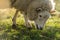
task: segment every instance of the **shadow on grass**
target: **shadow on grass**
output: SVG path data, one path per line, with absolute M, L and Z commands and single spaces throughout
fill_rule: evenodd
M 11 26 L 7 28 L 4 30 L 2 30 L 2 32 L 0 36 L 0 40 L 60 40 L 60 35 L 59 37 L 60 33 L 60 29 L 51 27 L 52 28 L 47 29 L 49 28 L 45 28 L 44 30 L 38 30 L 34 28 L 30 30 L 26 28 L 26 27 L 22 25 L 18 25 L 16 29 L 12 29 Z M 58 34 L 59 34 L 59 35 L 58 36 Z

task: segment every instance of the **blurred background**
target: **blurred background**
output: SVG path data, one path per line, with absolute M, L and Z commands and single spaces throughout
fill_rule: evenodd
M 23 18 L 23 15 L 21 14 L 21 12 L 19 12 L 18 16 L 17 16 L 17 19 L 16 19 L 17 21 L 16 22 L 18 24 L 16 29 L 12 29 L 12 18 L 13 18 L 14 14 L 15 13 L 16 9 L 13 8 L 13 9 L 9 9 L 9 8 L 3 10 L 3 9 L 0 9 L 0 40 L 60 40 L 60 0 L 55 0 L 55 3 L 56 3 L 56 12 L 53 13 L 51 13 L 51 17 L 47 21 L 43 30 L 38 30 L 33 26 L 33 29 L 30 30 L 28 29 L 23 24 L 24 24 L 24 18 Z M 0 0 L 0 3 L 2 3 L 3 0 L 2 1 Z M 2 4 L 3 6 L 5 6 Z M 7 5 L 8 7 L 9 5 Z M 6 4 L 7 4 L 7 3 Z M 1 5 L 0 5 L 1 6 Z M 1 7 L 0 8 L 1 8 Z

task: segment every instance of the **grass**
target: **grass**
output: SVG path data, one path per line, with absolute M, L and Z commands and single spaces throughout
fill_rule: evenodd
M 22 17 L 20 13 L 17 18 L 17 24 L 18 24 L 16 29 L 12 29 L 12 19 L 11 21 L 12 16 L 3 20 L 2 18 L 0 21 L 0 40 L 60 40 L 60 18 L 57 16 L 53 16 L 47 20 L 49 21 L 46 22 L 46 24 L 43 30 L 38 30 L 35 28 L 34 28 L 30 30 L 26 28 L 23 24 L 24 24 L 24 20 L 23 15 Z M 10 15 L 11 15 L 11 14 L 10 13 Z

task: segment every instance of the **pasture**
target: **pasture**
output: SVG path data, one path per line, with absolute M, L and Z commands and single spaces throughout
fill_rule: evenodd
M 33 27 L 34 28 L 30 30 L 28 29 L 23 25 L 25 21 L 24 20 L 23 16 L 19 11 L 19 13 L 17 17 L 17 22 L 16 20 L 17 25 L 16 29 L 12 29 L 12 18 L 15 12 L 15 11 L 14 7 L 13 9 L 9 9 L 0 11 L 0 40 L 60 40 L 60 0 L 55 0 L 56 4 L 56 12 L 52 13 L 51 16 L 47 21 L 44 28 L 42 29 L 44 30 L 37 30 L 32 23 Z

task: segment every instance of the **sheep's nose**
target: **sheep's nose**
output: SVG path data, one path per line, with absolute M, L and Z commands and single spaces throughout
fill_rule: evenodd
M 36 28 L 39 30 L 43 30 L 43 27 L 36 25 Z

